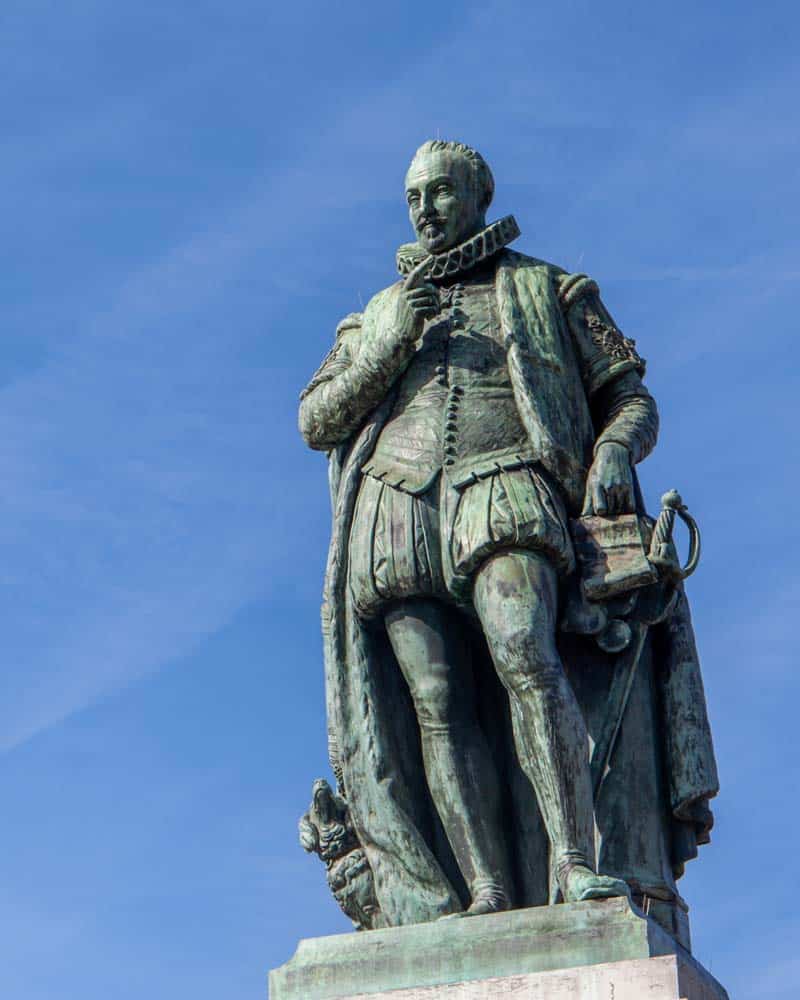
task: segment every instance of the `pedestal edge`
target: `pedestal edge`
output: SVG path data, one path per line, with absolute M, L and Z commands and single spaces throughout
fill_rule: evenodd
M 617 899 L 522 909 L 499 914 L 301 940 L 292 959 L 270 973 L 269 1000 L 329 1000 L 414 987 L 419 988 L 675 954 L 704 975 L 708 975 L 701 965 L 656 923 L 622 897 Z

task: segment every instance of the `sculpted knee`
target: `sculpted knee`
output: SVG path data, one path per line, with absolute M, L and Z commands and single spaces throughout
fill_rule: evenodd
M 411 691 L 418 718 L 421 726 L 449 727 L 458 721 L 459 703 L 458 691 L 446 667 L 436 664 L 431 664 L 423 676 L 415 678 Z
M 518 627 L 503 630 L 502 634 L 495 636 L 491 644 L 498 672 L 505 686 L 514 693 L 521 694 L 528 690 L 556 690 L 563 682 L 563 669 L 551 637 L 539 635 L 534 629 Z

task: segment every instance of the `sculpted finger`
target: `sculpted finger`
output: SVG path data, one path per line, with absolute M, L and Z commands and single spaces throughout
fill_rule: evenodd
M 618 514 L 620 511 L 620 502 L 621 498 L 620 493 L 620 488 L 618 484 L 613 484 L 608 486 L 607 486 L 605 490 L 607 502 L 607 509 L 609 514 Z
M 583 506 L 581 512 L 582 517 L 592 516 L 594 512 L 592 501 L 591 489 L 588 485 L 587 487 L 584 498 Z
M 419 289 L 414 289 L 407 293 L 407 301 L 410 303 L 438 303 L 438 296 L 432 293 L 425 288 L 417 288 Z
M 438 308 L 438 300 L 427 294 L 415 294 L 411 293 L 408 298 L 408 301 L 412 308 L 423 307 L 429 307 Z
M 413 304 L 412 309 L 416 317 L 426 319 L 434 317 L 438 313 L 438 309 L 435 305 L 427 303 L 429 304 Z
M 435 303 L 428 301 L 416 303 L 411 307 L 415 315 L 423 315 L 429 318 L 437 315 L 439 311 L 438 303 Z
M 592 504 L 596 514 L 603 516 L 608 513 L 608 504 L 605 490 L 601 484 L 595 483 L 592 488 Z
M 440 299 L 438 291 L 431 286 L 426 285 L 413 289 L 407 293 L 407 300 L 410 302 L 424 302 L 433 304 L 438 308 L 440 305 Z
M 620 488 L 621 490 L 619 513 L 633 513 L 635 506 L 632 486 L 626 484 Z
M 403 286 L 406 291 L 410 290 L 424 283 L 426 275 L 431 263 L 431 257 L 429 255 L 413 269 L 406 278 Z

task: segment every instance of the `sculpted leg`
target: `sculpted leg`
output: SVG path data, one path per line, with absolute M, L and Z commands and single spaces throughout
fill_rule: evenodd
M 399 602 L 384 616 L 389 639 L 412 695 L 420 727 L 425 772 L 431 795 L 458 863 L 473 898 L 468 914 L 492 912 L 509 907 L 509 885 L 505 846 L 499 812 L 498 781 L 489 752 L 476 718 L 472 677 L 466 653 L 458 639 L 458 627 L 444 607 L 432 601 L 417 600 Z
M 594 874 L 594 818 L 586 729 L 575 695 L 567 679 L 555 645 L 557 586 L 555 571 L 546 559 L 532 551 L 512 550 L 494 555 L 480 568 L 475 580 L 473 598 L 498 673 L 510 696 L 518 760 L 534 787 L 550 840 L 556 873 L 565 899 L 570 901 L 628 894 L 625 882 Z

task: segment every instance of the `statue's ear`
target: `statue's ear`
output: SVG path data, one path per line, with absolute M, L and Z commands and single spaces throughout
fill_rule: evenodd
M 306 814 L 299 820 L 299 837 L 301 845 L 307 852 L 312 853 L 317 851 L 319 846 L 318 833 L 316 828 L 312 823 L 308 814 Z

